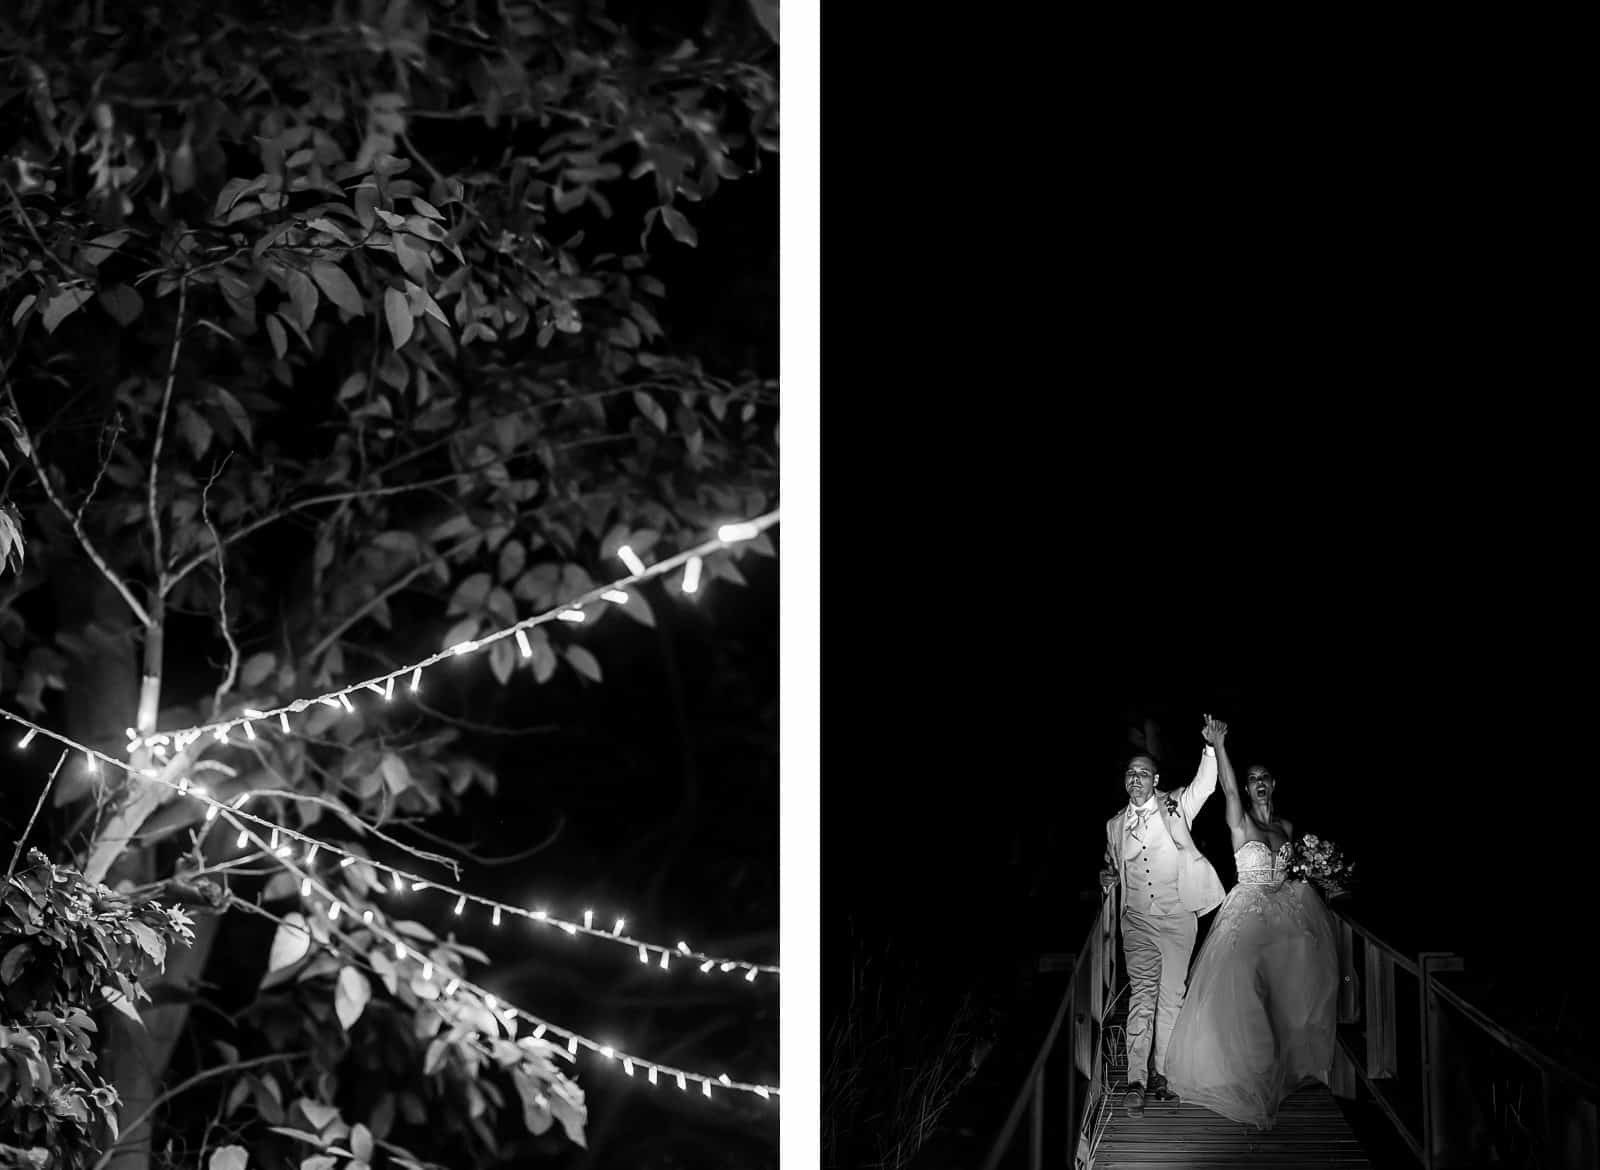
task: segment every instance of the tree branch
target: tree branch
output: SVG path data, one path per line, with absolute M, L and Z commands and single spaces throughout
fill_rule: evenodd
M 41 792 L 23 832 L 18 838 L 6 872 L 7 882 L 12 877 L 26 841 L 49 792 L 70 753 L 70 749 L 64 749 L 57 763 L 51 772 L 44 787 Z
M 187 276 L 179 280 L 179 297 L 176 320 L 169 355 L 168 371 L 164 386 L 152 451 L 148 488 L 149 519 L 152 533 L 153 566 L 157 576 L 156 592 L 159 597 L 166 594 L 166 570 L 158 498 L 158 477 L 167 420 L 173 392 L 182 337 L 187 295 Z
M 265 1064 L 303 1058 L 311 1054 L 305 1052 L 266 1055 L 210 1068 L 197 1073 L 155 1098 L 149 1107 L 130 1123 L 124 1123 L 121 1128 L 126 1133 L 133 1134 L 150 1118 L 158 1107 L 203 1081 Z M 102 1170 L 111 1160 L 122 1142 L 106 1150 L 95 1164 L 94 1170 Z
M 142 626 L 149 629 L 153 622 L 146 609 L 134 596 L 129 588 L 113 570 L 91 541 L 78 518 L 69 511 L 64 502 L 57 494 L 31 440 L 21 444 L 48 499 L 70 526 L 80 545 L 105 578 L 123 598 Z M 26 438 L 27 432 L 16 396 L 8 380 L 6 387 L 6 397 Z
M 202 519 L 212 536 L 218 562 L 219 594 L 218 624 L 230 654 L 228 670 L 215 692 L 211 719 L 215 719 L 221 714 L 223 697 L 233 686 L 237 679 L 240 662 L 240 650 L 229 625 L 227 609 L 227 581 L 225 551 L 208 511 L 208 492 L 226 465 L 226 456 L 202 490 L 201 503 Z

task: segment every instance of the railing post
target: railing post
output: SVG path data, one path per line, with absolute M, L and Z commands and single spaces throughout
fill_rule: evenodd
M 1044 1122 L 1045 1114 L 1044 1101 L 1045 1079 L 1045 1065 L 1041 1062 L 1036 1075 L 1031 1109 L 1030 1144 L 1030 1170 L 1042 1170 L 1044 1150 Z
M 1424 1170 L 1447 1170 L 1469 1164 L 1471 1156 L 1461 1132 L 1472 1116 L 1473 1104 L 1463 1089 L 1461 1071 L 1450 1064 L 1454 1048 L 1442 1006 L 1433 984 L 1437 972 L 1463 969 L 1463 961 L 1456 955 L 1439 952 L 1423 952 L 1418 955 L 1420 1010 L 1422 1089 L 1422 1138 Z
M 1066 1081 L 1065 1142 L 1066 1154 L 1063 1165 L 1071 1167 L 1075 1154 L 1078 1129 L 1076 1080 L 1078 1076 L 1078 1069 L 1073 1058 L 1067 1062 Z M 1075 993 L 1072 1013 L 1068 1022 L 1074 1041 L 1083 1032 L 1094 1033 L 1085 1017 L 1076 1011 L 1076 997 Z M 1069 1052 L 1075 1054 L 1076 1042 L 1070 1046 Z
M 1368 946 L 1365 950 L 1365 1061 L 1367 1074 L 1371 1077 L 1394 1077 L 1398 1068 L 1394 964 L 1391 957 L 1379 948 Z
M 1355 933 L 1351 924 L 1341 916 L 1338 920 L 1340 981 L 1338 1004 L 1338 1022 L 1342 1024 L 1354 1023 L 1358 1020 L 1360 1003 L 1354 952 Z

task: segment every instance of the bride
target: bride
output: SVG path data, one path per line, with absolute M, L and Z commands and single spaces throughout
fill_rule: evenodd
M 1280 1102 L 1302 1084 L 1328 1080 L 1334 1051 L 1338 984 L 1337 941 L 1332 917 L 1309 882 L 1283 880 L 1294 828 L 1272 808 L 1275 780 L 1265 768 L 1252 766 L 1246 780 L 1249 807 L 1244 806 L 1223 741 L 1215 743 L 1220 786 L 1224 791 L 1238 880 L 1221 905 L 1195 963 L 1167 1056 L 1167 1082 L 1182 1100 L 1198 1104 L 1236 1121 L 1272 1128 Z

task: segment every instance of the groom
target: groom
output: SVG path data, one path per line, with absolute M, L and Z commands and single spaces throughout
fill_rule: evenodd
M 1139 755 L 1130 758 L 1123 778 L 1129 805 L 1108 820 L 1103 888 L 1122 886 L 1121 928 L 1130 984 L 1130 999 L 1127 1016 L 1128 1086 L 1124 1102 L 1129 1115 L 1142 1115 L 1147 1094 L 1159 1100 L 1174 1099 L 1164 1075 L 1167 1046 L 1182 1005 L 1190 959 L 1196 938 L 1198 915 L 1212 911 L 1225 894 L 1216 872 L 1194 843 L 1189 826 L 1218 783 L 1214 745 L 1225 738 L 1226 724 L 1207 715 L 1201 734 L 1206 742 L 1197 774 L 1191 784 L 1168 791 L 1157 788 L 1159 773 L 1151 756 Z

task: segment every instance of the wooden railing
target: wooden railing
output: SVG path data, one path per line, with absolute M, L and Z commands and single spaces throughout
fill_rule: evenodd
M 1586 1168 L 1600 1167 L 1600 1083 L 1523 1038 L 1451 987 L 1448 973 L 1463 971 L 1462 959 L 1452 953 L 1425 951 L 1412 957 L 1389 944 L 1335 905 L 1340 937 L 1339 1037 L 1331 1086 L 1336 1095 L 1355 1099 L 1363 1086 L 1424 1170 L 1443 1170 L 1490 1165 Z M 1531 1082 L 1535 1101 L 1526 1149 L 1512 1156 L 1504 1152 L 1507 1123 L 1506 1099 L 1512 1086 Z
M 1015 1098 L 982 1165 L 984 1170 L 997 1170 L 1013 1148 L 1027 1116 L 1027 1170 L 1064 1165 L 1079 1167 L 1087 1166 L 1087 1144 L 1082 1135 L 1084 1119 L 1094 1117 L 1103 1090 L 1103 1028 L 1117 984 L 1117 936 L 1115 891 L 1102 896 L 1100 908 L 1083 944 L 1072 957 L 1069 979 Z M 1049 1133 L 1065 1135 L 1065 1160 L 1046 1156 L 1046 1140 Z M 1055 1078 L 1047 1082 L 1046 1071 L 1054 1066 Z M 1066 1061 L 1051 1058 L 1064 1054 Z

